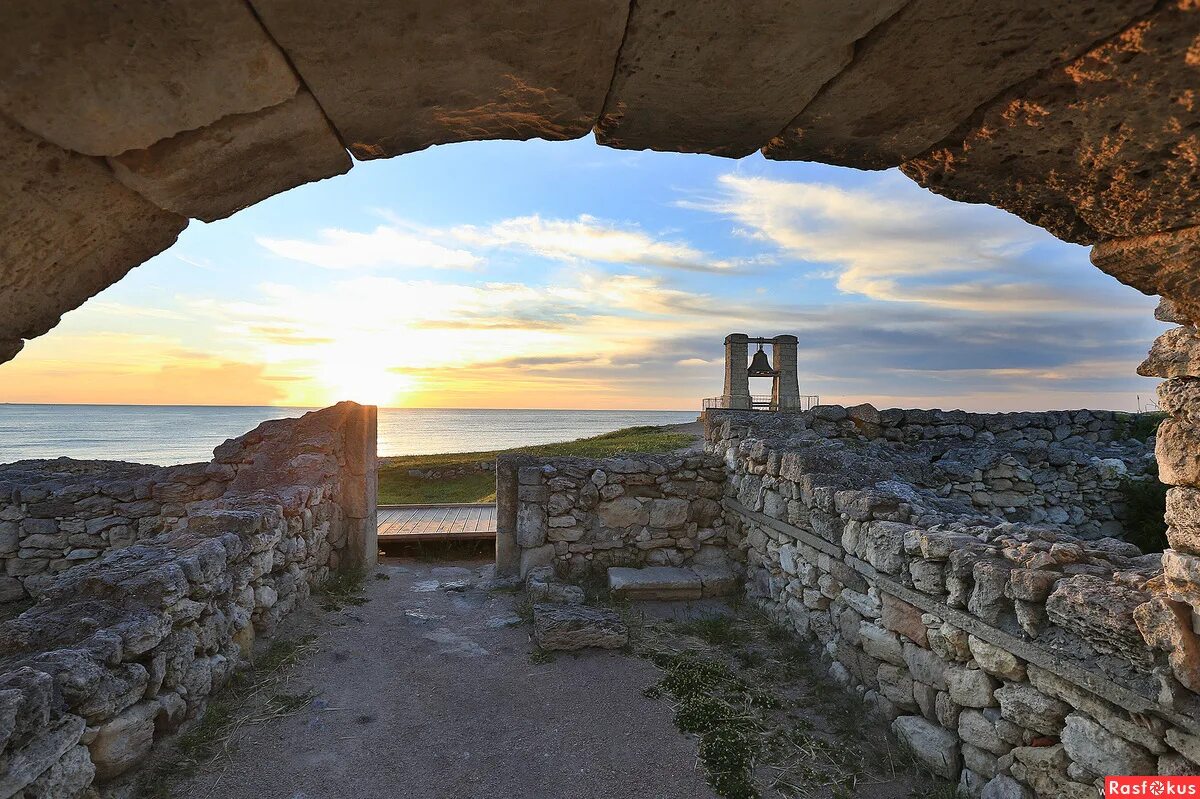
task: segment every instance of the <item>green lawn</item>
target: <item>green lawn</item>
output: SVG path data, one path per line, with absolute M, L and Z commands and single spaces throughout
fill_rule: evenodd
M 495 459 L 500 451 L 392 457 L 380 464 L 378 499 L 379 504 L 405 504 L 491 502 L 495 500 L 494 472 L 473 472 L 459 477 L 435 480 L 428 480 L 406 474 L 409 469 L 443 469 Z M 666 452 L 684 447 L 691 443 L 692 436 L 654 426 L 638 426 L 573 441 L 527 447 L 503 451 L 550 456 L 605 457 L 627 453 Z

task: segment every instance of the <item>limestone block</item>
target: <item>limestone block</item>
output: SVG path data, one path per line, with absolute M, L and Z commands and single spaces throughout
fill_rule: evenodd
M 939 776 L 952 780 L 956 778 L 961 767 L 961 759 L 958 737 L 955 733 L 934 724 L 920 716 L 901 716 L 892 721 L 892 730 L 897 737 L 926 767 Z
M 998 735 L 995 725 L 979 710 L 972 708 L 967 708 L 962 711 L 959 717 L 957 730 L 960 739 L 964 742 L 996 755 L 1004 755 L 1013 747 Z
M 178 134 L 144 149 L 128 151 L 108 160 L 119 180 L 161 207 L 184 216 L 210 221 L 224 218 L 259 201 L 305 183 L 346 173 L 352 162 L 310 94 L 302 89 L 292 99 L 256 112 L 225 117 L 203 128 Z
M 275 40 L 283 47 L 356 159 L 387 157 L 447 142 L 489 139 L 574 139 L 588 132 L 600 114 L 630 7 L 624 0 L 571 0 L 559 3 L 503 2 L 443 3 L 425 0 L 400 4 L 363 0 L 332 4 L 317 0 L 255 0 L 252 5 Z
M 21 0 L 6 5 L 5 25 L 0 33 L 0 110 L 27 129 L 64 148 L 91 155 L 116 155 L 130 149 L 143 148 L 182 131 L 203 127 L 227 115 L 252 112 L 282 102 L 294 94 L 299 84 L 285 59 L 244 4 L 233 0 L 199 3 L 132 0 L 118 4 L 38 3 Z
M 1146 750 L 1114 735 L 1090 717 L 1078 712 L 1074 712 L 1067 716 L 1061 738 L 1065 750 L 1072 760 L 1095 774 L 1130 774 L 1135 775 L 1154 774 L 1157 765 Z
M 154 701 L 144 701 L 130 707 L 111 721 L 101 726 L 96 738 L 88 745 L 99 781 L 106 781 L 126 771 L 146 755 L 152 746 L 155 728 L 154 722 L 160 706 Z
M 699 562 L 693 558 L 688 567 L 700 577 L 702 586 L 702 596 L 707 597 L 726 596 L 737 593 L 739 586 L 738 576 L 728 563 L 720 562 Z
M 974 587 L 968 603 L 968 608 L 972 614 L 990 623 L 996 623 L 1009 607 L 1005 592 L 1012 566 L 1008 562 L 996 559 L 979 560 L 973 564 Z
M 1200 227 L 1189 227 L 1133 237 L 1111 239 L 1097 243 L 1091 251 L 1091 262 L 1103 271 L 1147 294 L 1158 294 L 1170 297 L 1177 314 L 1183 314 L 1193 320 L 1200 318 L 1200 275 L 1194 267 L 1200 257 Z M 1163 320 L 1184 323 L 1177 319 Z
M 798 3 L 774 1 L 735 5 L 711 1 L 650 0 L 634 5 L 605 107 L 596 132 L 599 143 L 627 149 L 649 149 L 705 153 L 738 158 L 750 154 L 773 138 L 853 56 L 853 43 L 901 6 L 897 0 L 873 3 L 860 0 L 832 5 L 808 0 Z
M 1155 454 L 1159 467 L 1159 479 L 1163 482 L 1172 485 L 1200 486 L 1200 432 L 1194 422 L 1178 418 L 1168 418 L 1160 424 L 1156 438 Z
M 1146 663 L 1149 658 L 1149 652 L 1137 630 L 1133 614 L 1135 608 L 1149 598 L 1146 594 L 1130 587 L 1086 574 L 1080 574 L 1059 582 L 1046 603 L 1047 614 L 1052 623 L 1077 634 L 1099 651 L 1125 658 L 1136 663 Z
M 1109 5 L 1102 13 L 1088 13 L 1077 7 L 1037 6 L 1036 11 L 1016 0 L 1001 4 L 977 2 L 951 9 L 935 0 L 919 0 L 908 5 L 856 44 L 853 63 L 831 81 L 763 152 L 769 158 L 819 161 L 860 168 L 878 169 L 896 166 L 940 141 L 996 95 L 1050 65 L 1078 54 L 1098 39 L 1121 29 L 1132 17 L 1152 7 L 1146 0 L 1127 0 Z
M 1069 705 L 1057 699 L 1045 695 L 1027 683 L 1008 683 L 995 691 L 995 698 L 999 702 L 1002 717 L 1021 726 L 1044 735 L 1059 735 L 1065 718 L 1071 709 Z
M 906 665 L 903 648 L 896 634 L 872 622 L 862 621 L 859 627 L 859 636 L 863 650 L 872 657 L 899 666 Z
M 0 340 L 37 337 L 57 324 L 61 314 L 76 307 L 144 261 L 170 246 L 187 223 L 184 218 L 162 211 L 115 180 L 102 162 L 62 150 L 0 118 L 0 199 L 0 228 L 6 232 L 0 244 L 0 308 L 6 309 L 0 321 Z
M 1149 646 L 1168 652 L 1169 663 L 1177 679 L 1192 692 L 1200 692 L 1200 644 L 1192 627 L 1192 611 L 1189 605 L 1159 597 L 1154 597 L 1134 610 L 1134 616 L 1143 637 Z
M 669 529 L 673 529 L 683 526 L 687 520 L 688 510 L 688 501 L 680 498 L 672 498 L 668 499 L 654 499 L 649 502 L 649 518 L 648 523 L 651 527 Z
M 1104 699 L 1084 690 L 1051 672 L 1030 664 L 1027 668 L 1030 683 L 1043 694 L 1059 699 L 1076 710 L 1085 713 L 1113 733 L 1127 740 L 1138 744 L 1158 754 L 1166 750 L 1162 742 L 1164 731 L 1163 724 L 1147 717 L 1140 717 L 1136 722 L 1130 719 L 1129 715 Z
M 542 506 L 523 502 L 518 508 L 516 538 L 518 546 L 524 548 L 539 547 L 545 542 L 548 528 L 546 512 Z
M 4 771 L 0 776 L 0 796 L 12 796 L 33 782 L 64 755 L 78 744 L 86 726 L 82 718 L 68 714 L 38 733 L 33 739 L 8 753 Z
M 1156 338 L 1147 357 L 1138 368 L 1138 373 L 1144 376 L 1165 378 L 1200 377 L 1200 333 L 1194 327 L 1180 326 L 1168 330 Z
M 595 608 L 577 605 L 534 604 L 534 637 L 540 647 L 549 650 L 575 650 L 591 647 L 617 650 L 628 642 L 628 630 L 618 614 L 611 609 Z
M 1135 236 L 1196 225 L 1200 187 L 1191 179 L 1195 168 L 1189 150 L 1178 146 L 1180 131 L 1196 123 L 1200 106 L 1183 107 L 1175 100 L 1194 86 L 1195 77 L 1189 49 L 1200 31 L 1200 10 L 1188 3 L 1160 3 L 1141 20 L 1132 19 L 1150 8 L 1146 3 L 1108 5 L 1115 16 L 1100 16 L 1119 25 L 1121 16 L 1133 23 L 1113 37 L 1083 39 L 1094 43 L 1084 54 L 1000 95 L 971 120 L 965 135 L 956 132 L 949 141 L 902 165 L 902 171 L 927 188 L 956 200 L 987 203 L 1008 210 L 1066 240 L 1091 244 L 1103 238 Z
M 915 680 L 927 684 L 940 691 L 947 690 L 946 672 L 947 664 L 938 655 L 931 651 L 910 643 L 905 643 L 903 647 L 903 654 L 906 665 Z
M 45 771 L 25 789 L 23 796 L 29 799 L 74 799 L 85 795 L 85 790 L 91 785 L 95 772 L 86 746 L 75 746 L 67 751 L 61 758 Z
M 983 788 L 981 799 L 1035 799 L 1030 789 L 1014 780 L 1007 775 L 999 774 L 990 779 Z
M 1061 573 L 1045 569 L 1013 569 L 1009 574 L 1009 579 L 1005 591 L 1006 595 L 1014 599 L 1032 602 L 1044 602 L 1053 590 L 1055 582 L 1062 577 Z
M 928 645 L 927 629 L 921 619 L 922 612 L 917 608 L 885 592 L 881 594 L 882 612 L 880 622 L 884 627 L 898 633 L 919 646 L 924 647 Z
M 997 686 L 996 681 L 982 670 L 958 666 L 949 666 L 946 673 L 949 696 L 956 704 L 971 708 L 980 708 L 992 706 L 996 704 L 993 694 Z
M 519 576 L 524 578 L 530 570 L 542 566 L 548 566 L 554 563 L 555 555 L 555 545 L 549 543 L 533 548 L 522 548 L 520 554 Z
M 1175 378 L 1164 380 L 1158 384 L 1157 393 L 1159 409 L 1168 415 L 1185 418 L 1193 422 L 1200 420 L 1200 380 L 1188 378 Z
M 906 669 L 889 663 L 884 663 L 879 666 L 877 673 L 877 678 L 879 686 L 879 693 L 899 709 L 913 712 L 918 709 L 914 695 L 914 683 Z
M 998 678 L 1013 681 L 1020 681 L 1025 679 L 1026 674 L 1023 662 L 1014 655 L 999 647 L 971 634 L 968 639 L 968 644 L 973 657 L 981 669 Z
M 646 525 L 649 521 L 649 513 L 645 505 L 633 497 L 624 496 L 610 501 L 602 502 L 597 506 L 596 511 L 602 527 L 618 529 L 636 525 Z
M 653 599 L 664 600 L 697 599 L 701 597 L 703 592 L 703 584 L 699 575 L 693 569 L 664 566 L 653 566 L 642 568 L 614 567 L 607 569 L 609 589 L 615 597 L 646 600 Z

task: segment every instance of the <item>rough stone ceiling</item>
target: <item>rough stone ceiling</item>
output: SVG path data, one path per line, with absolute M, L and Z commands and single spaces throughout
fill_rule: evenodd
M 293 186 L 343 173 L 359 160 L 396 156 L 441 143 L 485 139 L 569 139 L 593 132 L 606 146 L 740 157 L 760 148 L 769 159 L 810 160 L 867 169 L 894 167 L 940 195 L 1005 208 L 1069 241 L 1093 244 L 1095 265 L 1142 291 L 1167 295 L 1196 317 L 1200 308 L 1200 238 L 1195 229 L 1200 202 L 1200 0 L 1111 0 L 1077 3 L 1040 0 L 763 0 L 734 4 L 717 0 L 416 0 L 400 4 L 383 0 L 127 0 L 118 4 L 72 0 L 10 0 L 0 16 L 0 362 L 57 324 L 61 316 L 171 244 L 190 218 L 214 221 Z

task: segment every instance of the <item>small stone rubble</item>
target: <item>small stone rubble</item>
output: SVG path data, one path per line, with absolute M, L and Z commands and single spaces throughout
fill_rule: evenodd
M 4 474 L 23 474 L 18 488 L 7 483 L 8 513 L 56 527 L 65 544 L 38 541 L 36 547 L 60 554 L 94 517 L 128 520 L 95 532 L 106 550 L 31 583 L 37 603 L 0 627 L 0 799 L 73 799 L 104 786 L 143 760 L 156 739 L 203 712 L 207 697 L 227 681 L 259 637 L 270 635 L 282 617 L 338 566 L 374 562 L 375 409 L 344 403 L 297 419 L 271 421 L 216 448 L 214 462 L 165 470 L 122 464 L 56 462 L 10 466 Z M 72 564 L 78 560 L 46 557 L 20 559 Z M 33 549 L 28 537 L 44 533 L 21 533 L 22 549 Z M 120 527 L 135 540 L 117 539 L 112 532 Z M 30 475 L 47 474 L 45 491 Z

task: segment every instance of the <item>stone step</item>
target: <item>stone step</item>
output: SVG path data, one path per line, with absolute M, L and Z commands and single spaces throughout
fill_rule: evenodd
M 703 582 L 701 576 L 694 569 L 678 567 L 651 566 L 642 568 L 614 567 L 608 569 L 608 581 L 610 590 L 614 597 L 635 600 L 684 600 L 697 599 L 703 596 Z

